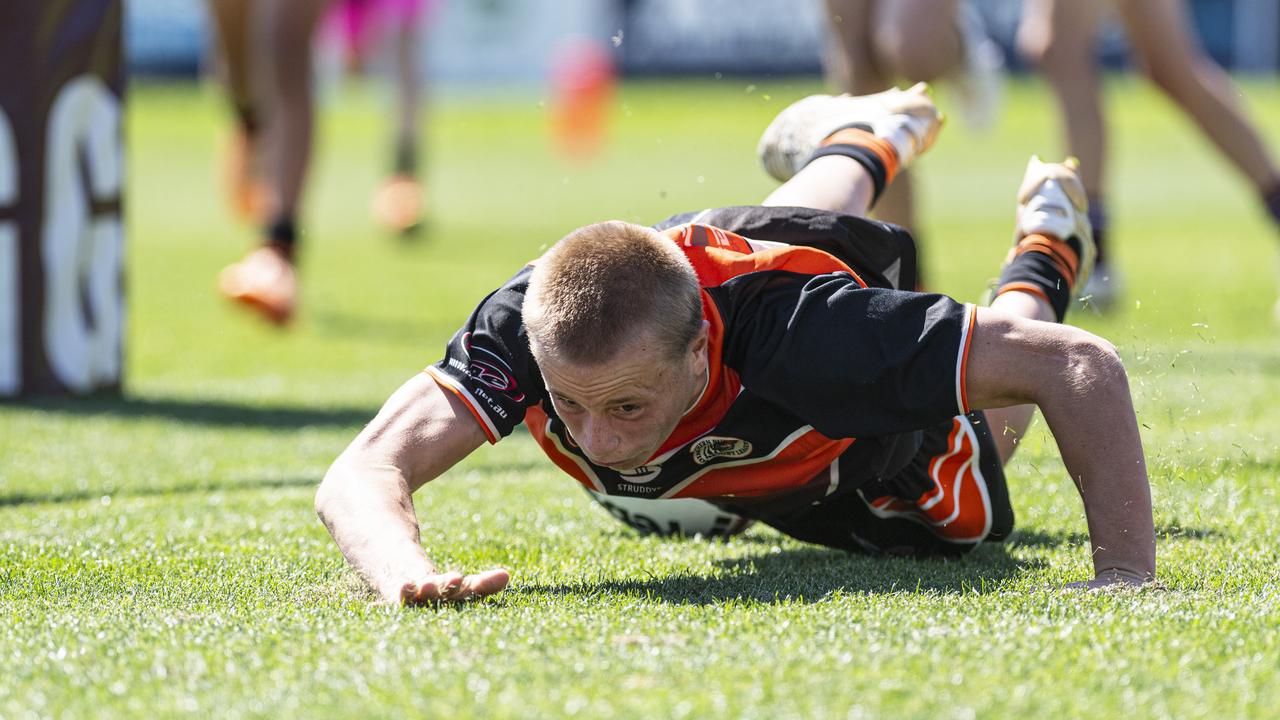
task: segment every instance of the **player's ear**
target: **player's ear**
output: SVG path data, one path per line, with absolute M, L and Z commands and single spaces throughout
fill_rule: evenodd
M 700 374 L 707 370 L 708 360 L 709 336 L 709 322 L 704 319 L 698 332 L 690 346 L 690 351 L 693 356 L 693 365 L 695 373 Z

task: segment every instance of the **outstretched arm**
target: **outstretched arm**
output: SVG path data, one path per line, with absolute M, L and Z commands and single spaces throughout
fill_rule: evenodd
M 1155 537 L 1145 461 L 1125 369 L 1112 344 L 1072 326 L 1030 320 L 989 308 L 978 308 L 967 368 L 966 392 L 972 409 L 992 409 L 1034 402 L 1040 408 L 1058 444 L 1062 458 L 1083 499 L 1093 553 L 1095 579 L 1087 585 L 1097 587 L 1120 582 L 1139 583 L 1153 579 L 1155 570 Z
M 388 400 L 378 414 L 331 466 L 316 494 L 315 508 L 346 559 L 385 601 L 414 604 L 445 600 L 461 600 L 495 593 L 506 587 L 509 577 L 505 570 L 492 570 L 472 575 L 438 572 L 422 547 L 411 494 L 478 448 L 486 439 L 481 429 L 458 399 L 443 391 L 431 377 L 421 372 L 401 386 Z

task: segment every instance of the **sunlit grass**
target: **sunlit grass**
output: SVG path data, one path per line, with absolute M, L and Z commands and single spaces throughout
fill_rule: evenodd
M 724 81 L 624 86 L 606 151 L 587 165 L 572 165 L 553 154 L 537 94 L 505 100 L 441 99 L 430 125 L 429 177 L 433 217 L 426 236 L 410 243 L 378 234 L 367 219 L 367 199 L 388 164 L 383 104 L 367 89 L 352 88 L 327 108 L 304 239 L 302 315 L 294 328 L 281 333 L 222 303 L 213 293 L 214 274 L 252 242 L 253 232 L 229 222 L 212 170 L 224 109 L 215 95 L 188 87 L 134 86 L 129 112 L 129 263 L 128 390 L 125 397 L 0 404 L 0 716 L 213 716 L 708 717 L 1269 717 L 1280 702 L 1280 408 L 1280 341 L 1271 322 L 1277 237 L 1246 188 L 1161 98 L 1128 79 L 1113 83 L 1113 234 L 1129 290 L 1115 315 L 1075 319 L 1117 343 L 1130 371 L 1151 468 L 1164 590 L 1086 596 L 1058 591 L 1089 572 L 1083 512 L 1050 438 L 1037 429 L 1008 471 L 1020 528 L 1011 541 L 955 562 L 862 559 L 799 544 L 760 526 L 725 544 L 638 538 L 608 517 L 547 462 L 524 433 L 479 452 L 418 495 L 424 542 L 444 567 L 509 567 L 514 586 L 493 600 L 457 609 L 403 611 L 378 606 L 346 568 L 311 510 L 312 488 L 331 461 L 397 384 L 440 356 L 444 343 L 478 298 L 575 225 L 610 217 L 652 222 L 677 211 L 758 201 L 771 187 L 752 155 L 757 132 L 783 104 L 817 87 L 815 83 Z M 1009 238 L 1013 193 L 1028 154 L 1058 155 L 1051 101 L 1037 85 L 1016 83 L 998 130 L 977 138 L 951 126 L 921 166 L 924 241 L 934 287 L 974 300 L 995 272 Z M 1279 144 L 1280 92 L 1273 82 L 1244 85 L 1256 115 Z

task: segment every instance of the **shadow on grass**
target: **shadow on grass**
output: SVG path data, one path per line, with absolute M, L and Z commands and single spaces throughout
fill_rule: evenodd
M 717 561 L 721 571 L 712 575 L 679 574 L 642 580 L 523 586 L 511 589 L 513 593 L 534 595 L 543 594 L 590 597 L 617 594 L 629 595 L 667 604 L 710 605 L 732 602 L 780 603 L 785 602 L 815 603 L 834 593 L 859 594 L 884 594 L 928 592 L 946 594 L 997 592 L 1005 582 L 1028 570 L 1043 566 L 1043 561 L 1015 559 L 998 545 L 988 545 L 963 558 L 947 560 L 868 557 L 822 548 L 805 548 L 760 554 L 738 559 Z
M 110 417 L 128 419 L 159 419 L 197 425 L 283 429 L 294 429 L 308 427 L 343 427 L 358 428 L 371 420 L 377 412 L 377 407 L 311 407 L 280 405 L 261 405 L 219 400 L 153 397 L 135 397 L 100 394 L 80 397 L 37 397 L 5 402 L 0 406 L 87 417 Z
M 57 504 L 99 500 L 104 496 L 110 496 L 113 500 L 140 497 L 177 495 L 200 493 L 231 492 L 308 487 L 316 487 L 321 479 L 317 477 L 291 477 L 256 480 L 245 480 L 227 483 L 190 482 L 170 486 L 134 488 L 100 487 L 90 490 L 74 490 L 45 493 L 15 493 L 0 495 L 0 508 L 33 504 Z
M 429 323 L 404 319 L 393 319 L 328 311 L 318 311 L 312 314 L 311 321 L 321 334 L 348 339 L 354 338 L 366 341 L 400 344 L 416 339 L 442 336 L 446 338 L 452 334 L 452 329 L 438 328 Z M 443 340 L 440 345 L 443 349 Z
M 1087 546 L 1089 539 L 1087 533 L 1076 532 L 1058 533 L 1018 529 L 1007 542 L 1012 547 L 1021 546 L 1039 548 L 1047 548 L 1063 546 Z M 1158 542 L 1175 539 L 1196 540 L 1214 540 L 1228 538 L 1226 534 L 1219 530 L 1211 528 L 1192 528 L 1173 525 L 1156 526 L 1156 537 Z

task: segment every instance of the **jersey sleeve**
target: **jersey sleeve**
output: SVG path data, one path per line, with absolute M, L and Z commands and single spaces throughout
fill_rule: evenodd
M 741 276 L 724 285 L 713 295 L 726 323 L 725 362 L 739 371 L 744 387 L 791 412 L 830 438 L 867 437 L 921 429 L 969 411 L 964 386 L 974 308 L 942 295 L 863 287 L 846 273 L 807 275 L 782 272 L 761 272 Z
M 540 374 L 530 352 L 522 318 L 522 306 L 531 268 L 526 267 L 507 283 L 480 302 L 463 327 L 456 332 L 447 345 L 445 357 L 425 370 L 443 387 L 460 399 L 482 427 L 489 442 L 493 443 L 510 434 L 523 420 L 527 408 L 540 402 L 545 393 Z

